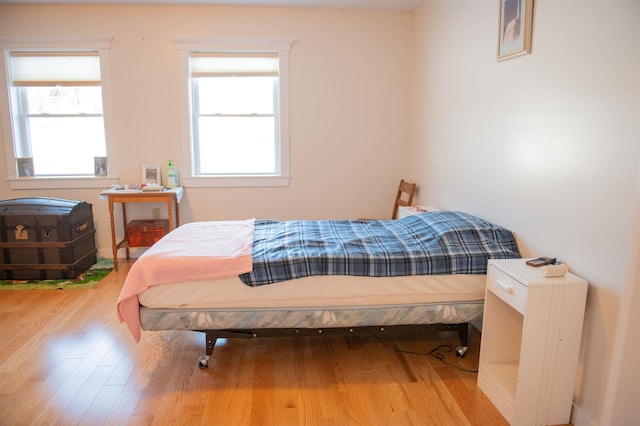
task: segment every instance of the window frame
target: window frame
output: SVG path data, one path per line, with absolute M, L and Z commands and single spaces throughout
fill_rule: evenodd
M 181 179 L 182 185 L 186 187 L 272 187 L 289 186 L 290 177 L 289 90 L 290 79 L 289 68 L 290 51 L 294 41 L 287 39 L 232 39 L 220 38 L 206 39 L 174 38 L 178 59 L 179 94 L 180 108 L 180 136 L 183 157 Z M 194 164 L 197 147 L 194 146 L 192 116 L 193 112 L 190 61 L 190 55 L 197 52 L 224 53 L 274 53 L 278 55 L 279 63 L 279 138 L 276 142 L 277 170 L 275 174 L 255 174 L 245 175 L 241 174 L 194 176 Z
M 51 189 L 74 188 L 100 188 L 109 187 L 118 182 L 117 171 L 117 165 L 114 146 L 114 133 L 111 94 L 111 88 L 109 55 L 112 36 L 96 36 L 94 37 L 0 37 L 0 119 L 5 124 L 2 129 L 5 148 L 7 179 L 11 189 Z M 18 122 L 12 116 L 9 67 L 9 56 L 12 51 L 22 52 L 37 51 L 98 51 L 100 60 L 101 81 L 106 150 L 109 167 L 109 176 L 37 176 L 27 179 L 19 177 L 16 170 L 15 163 L 17 157 L 14 123 Z

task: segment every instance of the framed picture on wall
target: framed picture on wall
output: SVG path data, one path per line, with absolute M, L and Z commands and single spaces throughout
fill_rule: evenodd
M 161 178 L 161 172 L 160 165 L 144 164 L 142 167 L 142 184 L 149 184 L 162 185 Z
M 533 13 L 534 0 L 499 0 L 499 22 L 498 39 L 497 60 L 501 61 L 531 53 Z

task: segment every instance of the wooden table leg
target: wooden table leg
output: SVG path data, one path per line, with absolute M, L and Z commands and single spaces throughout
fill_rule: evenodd
M 173 220 L 173 201 L 172 197 L 167 198 L 168 216 L 168 221 L 169 231 L 173 230 L 174 229 Z
M 175 205 L 175 216 L 176 228 L 180 226 L 179 223 L 179 205 L 178 201 L 177 196 L 174 196 L 173 198 Z
M 122 209 L 123 222 L 124 230 L 124 241 L 128 240 L 127 226 L 126 209 L 126 204 L 127 203 L 123 202 L 121 203 Z M 129 260 L 130 258 L 130 250 L 128 244 L 125 247 L 126 259 Z
M 110 225 L 111 227 L 112 249 L 114 265 L 114 270 L 118 272 L 118 266 L 117 253 L 118 253 L 116 237 L 115 229 L 114 210 L 114 204 L 112 199 L 108 196 L 109 204 Z

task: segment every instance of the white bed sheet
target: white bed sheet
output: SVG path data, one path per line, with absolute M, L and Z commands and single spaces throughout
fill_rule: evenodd
M 151 287 L 139 295 L 140 304 L 145 307 L 155 309 L 174 309 L 187 310 L 210 309 L 236 309 L 251 308 L 256 309 L 301 308 L 332 308 L 390 306 L 424 304 L 444 304 L 484 300 L 486 275 L 429 275 L 394 277 L 314 276 L 255 287 L 246 286 L 238 277 L 212 281 L 187 281 Z

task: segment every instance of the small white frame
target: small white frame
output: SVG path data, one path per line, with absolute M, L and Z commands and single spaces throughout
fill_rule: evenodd
M 161 166 L 156 164 L 142 164 L 142 184 L 155 184 L 161 186 L 162 184 Z

